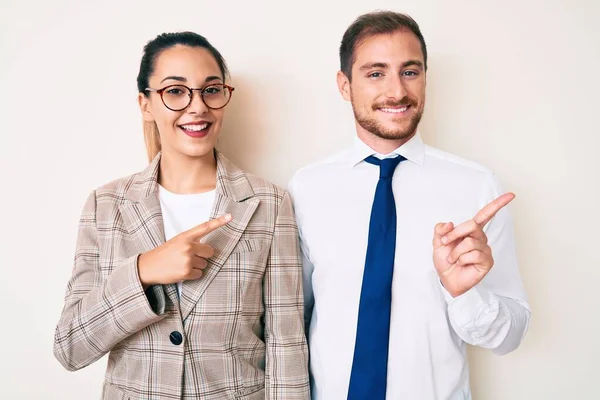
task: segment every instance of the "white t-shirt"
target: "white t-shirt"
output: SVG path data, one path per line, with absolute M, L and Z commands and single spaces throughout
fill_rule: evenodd
M 159 198 L 163 217 L 165 240 L 169 240 L 180 233 L 190 229 L 209 220 L 215 196 L 215 190 L 203 193 L 185 194 L 178 194 L 170 192 L 163 187 L 159 185 Z M 181 296 L 182 282 L 177 283 L 179 296 Z

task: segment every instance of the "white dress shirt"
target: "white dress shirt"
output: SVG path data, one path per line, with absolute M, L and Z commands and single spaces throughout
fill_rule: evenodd
M 360 296 L 368 236 L 370 215 L 379 174 L 379 167 L 363 161 L 369 154 L 384 157 L 399 154 L 407 158 L 396 169 L 392 182 L 397 212 L 397 238 L 393 279 L 387 387 L 387 399 L 417 400 L 442 399 L 446 400 L 471 399 L 465 343 L 490 349 L 501 355 L 518 347 L 527 330 L 531 314 L 519 275 L 511 217 L 506 207 L 498 212 L 485 228 L 496 264 L 480 284 L 455 299 L 442 286 L 432 261 L 432 242 L 435 225 L 439 222 L 452 222 L 456 225 L 474 217 L 481 208 L 503 193 L 494 175 L 483 167 L 426 145 L 418 134 L 390 155 L 379 155 L 357 138 L 353 148 L 298 171 L 290 181 L 289 190 L 294 201 L 304 261 L 304 284 L 313 400 L 346 400 L 353 358 Z

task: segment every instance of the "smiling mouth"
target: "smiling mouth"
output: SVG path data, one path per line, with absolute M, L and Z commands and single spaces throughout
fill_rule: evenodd
M 183 133 L 192 138 L 202 138 L 206 137 L 209 133 L 210 128 L 213 123 L 207 122 L 203 122 L 199 123 L 192 123 L 188 124 L 178 125 L 179 129 L 181 129 Z
M 401 106 L 388 107 L 390 106 L 376 108 L 378 109 L 378 110 L 386 113 L 395 114 L 400 114 L 404 113 L 409 110 L 412 106 L 410 105 L 399 105 Z
M 204 131 L 208 130 L 208 129 L 211 124 L 207 122 L 208 123 L 198 124 L 194 124 L 180 125 L 179 127 L 183 130 L 189 132 L 195 133 Z

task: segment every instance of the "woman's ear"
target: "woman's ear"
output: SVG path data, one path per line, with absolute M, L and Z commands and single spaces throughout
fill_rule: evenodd
M 143 93 L 139 93 L 138 96 L 138 102 L 143 118 L 144 121 L 150 122 L 154 121 L 153 115 L 150 111 L 149 100 L 147 96 Z

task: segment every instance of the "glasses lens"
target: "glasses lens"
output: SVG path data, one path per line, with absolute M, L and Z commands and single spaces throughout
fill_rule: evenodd
M 162 98 L 165 105 L 169 108 L 173 110 L 181 110 L 185 108 L 189 105 L 191 97 L 190 95 L 190 91 L 187 87 L 179 85 L 173 85 L 165 88 L 162 94 Z
M 216 84 L 205 87 L 202 93 L 203 98 L 206 105 L 211 108 L 221 108 L 225 106 L 229 101 L 231 96 L 231 91 L 226 87 L 222 84 Z

